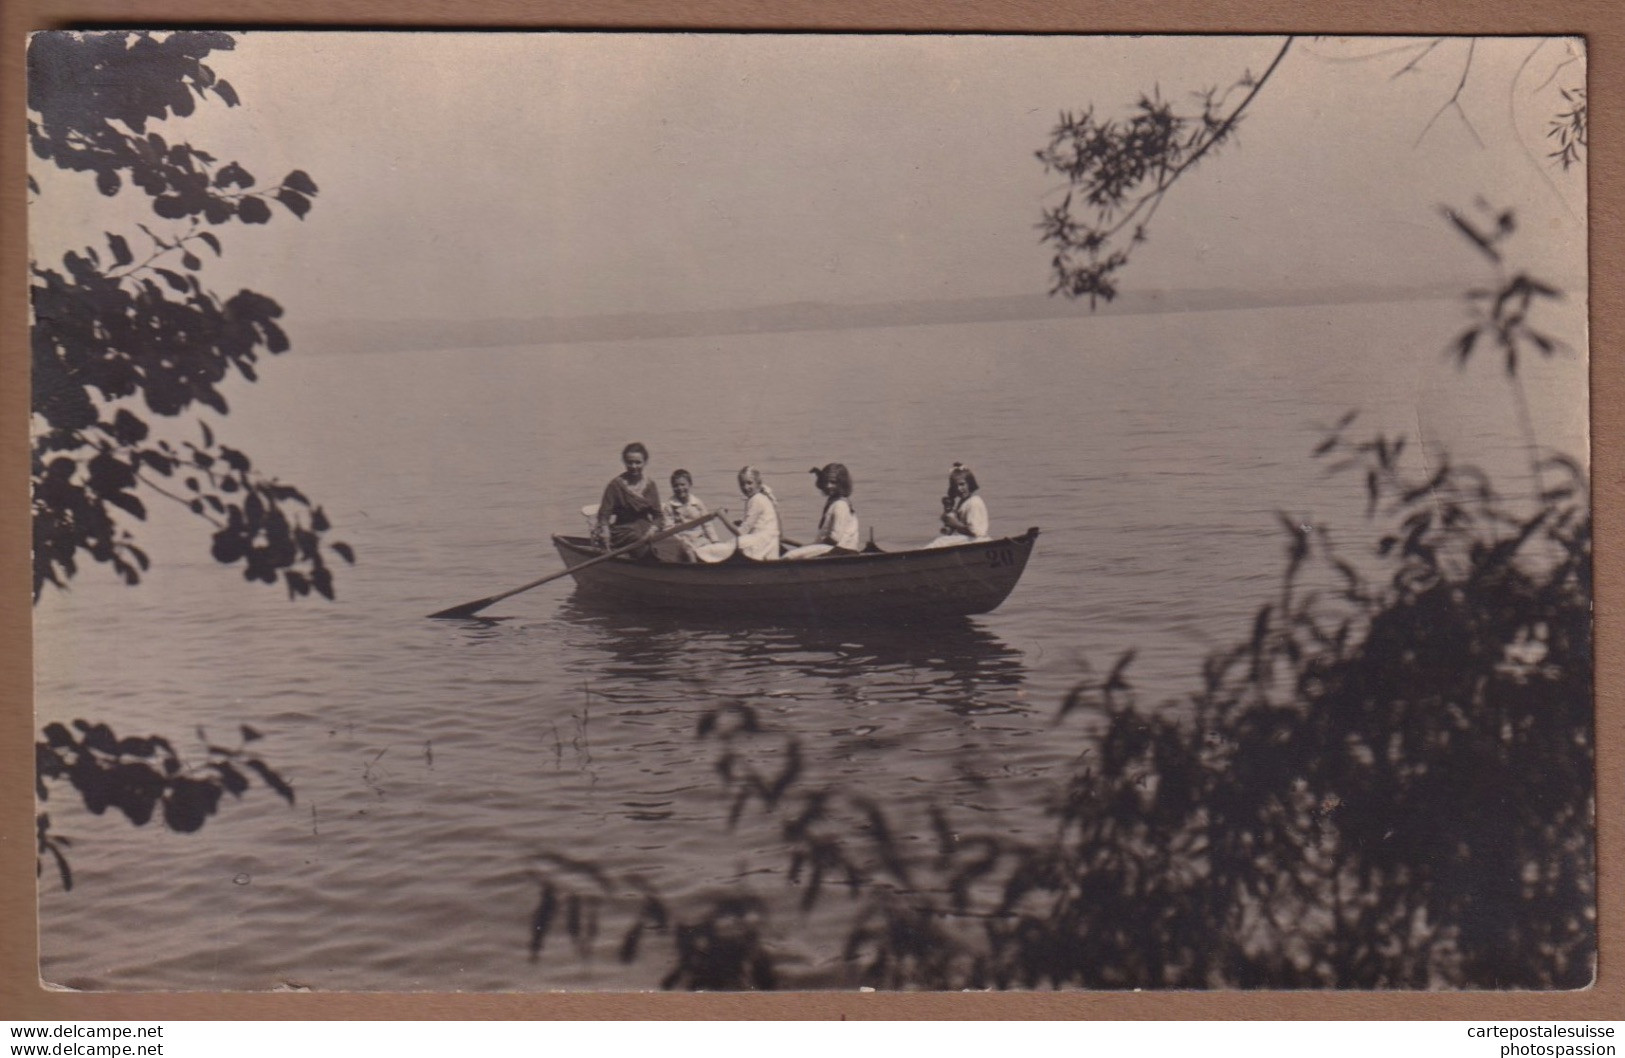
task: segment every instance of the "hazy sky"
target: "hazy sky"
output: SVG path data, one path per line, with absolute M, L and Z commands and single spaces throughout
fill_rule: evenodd
M 1063 107 L 1124 115 L 1142 90 L 1173 99 L 1265 69 L 1281 38 L 846 37 L 676 34 L 257 34 L 209 60 L 244 99 L 236 110 L 213 102 L 169 132 L 269 180 L 302 167 L 322 189 L 308 219 L 223 231 L 227 254 L 206 275 L 217 290 L 247 284 L 278 297 L 296 320 L 518 317 L 751 306 L 796 301 L 864 302 L 1040 293 L 1048 288 L 1048 252 L 1035 239 L 1040 207 L 1060 184 L 1033 159 Z M 1122 283 L 1143 289 L 1328 287 L 1346 283 L 1402 285 L 1481 275 L 1480 262 L 1439 218 L 1439 204 L 1469 207 L 1476 195 L 1520 211 L 1520 259 L 1560 279 L 1584 274 L 1584 172 L 1563 173 L 1546 162 L 1546 124 L 1564 106 L 1558 89 L 1584 83 L 1578 41 L 1480 40 L 1448 40 L 1400 75 L 1417 52 L 1388 39 L 1301 39 L 1252 106 L 1237 142 L 1204 161 L 1171 192 Z M 91 234 L 155 219 L 132 191 L 103 201 L 84 177 L 37 170 L 47 188 L 35 208 L 35 236 L 42 255 L 82 222 Z M 1467 69 L 1458 110 L 1447 105 Z

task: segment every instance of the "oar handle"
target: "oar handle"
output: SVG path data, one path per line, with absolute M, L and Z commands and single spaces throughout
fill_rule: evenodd
M 508 591 L 427 615 L 431 618 L 458 618 L 469 617 L 497 602 L 574 573 L 585 568 L 626 554 L 701 525 L 718 515 L 707 514 L 653 534 L 590 559 L 575 566 L 558 571 Z
M 722 508 L 716 513 L 720 522 L 736 537 L 742 535 L 739 530 L 726 516 L 726 509 Z M 780 540 L 783 544 L 793 548 L 803 546 L 799 541 L 781 535 Z

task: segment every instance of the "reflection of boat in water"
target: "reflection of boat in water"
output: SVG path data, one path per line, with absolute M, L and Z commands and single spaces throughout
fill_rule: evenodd
M 758 562 L 736 555 L 721 563 L 677 563 L 625 556 L 586 565 L 603 554 L 588 538 L 556 535 L 552 540 L 577 583 L 578 597 L 629 608 L 703 614 L 760 614 L 774 617 L 845 621 L 866 621 L 963 616 L 991 612 L 1008 597 L 1023 573 L 1040 530 L 1033 528 L 1019 536 L 946 547 L 897 552 L 871 551 L 799 561 Z
M 1022 708 L 1027 671 L 1023 652 L 977 622 L 963 616 L 926 622 L 838 623 L 660 611 L 638 611 L 576 595 L 559 607 L 560 629 L 579 657 L 577 675 L 608 699 L 670 702 L 684 697 L 709 703 L 720 696 L 817 701 L 863 700 L 874 706 L 932 701 L 959 712 L 1008 711 Z

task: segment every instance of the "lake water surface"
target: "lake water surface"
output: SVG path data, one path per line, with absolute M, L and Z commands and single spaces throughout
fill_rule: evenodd
M 198 725 L 223 739 L 242 722 L 263 731 L 262 753 L 298 790 L 292 808 L 259 786 L 189 836 L 88 814 L 59 790 L 47 804 L 56 831 L 74 839 L 75 890 L 64 893 L 49 871 L 40 883 L 42 977 L 69 988 L 491 990 L 655 987 L 661 964 L 526 957 L 537 853 L 548 849 L 646 875 L 675 899 L 746 880 L 763 895 L 783 892 L 783 861 L 756 820 L 730 833 L 710 743 L 695 740 L 696 719 L 720 701 L 745 701 L 805 750 L 808 782 L 836 783 L 907 817 L 929 803 L 1016 835 L 1041 827 L 1044 791 L 1078 753 L 1078 721 L 1056 729 L 1055 707 L 1083 670 L 1137 647 L 1131 675 L 1141 700 L 1177 709 L 1207 651 L 1233 643 L 1277 583 L 1286 541 L 1275 513 L 1326 526 L 1356 554 L 1366 538 L 1361 483 L 1327 475 L 1309 456 L 1322 426 L 1359 407 L 1365 428 L 1405 434 L 1489 469 L 1510 492 L 1527 487 L 1527 466 L 1504 377 L 1487 361 L 1458 374 L 1440 354 L 1463 323 L 1456 302 L 1413 302 L 515 348 L 381 354 L 306 347 L 267 366 L 262 384 L 237 390 L 220 436 L 319 500 L 360 563 L 339 573 L 337 603 L 289 600 L 209 561 L 204 527 L 161 511 L 146 532 L 157 566 L 140 588 L 122 588 L 97 568 L 37 607 L 38 723 L 89 716 L 124 734 L 165 733 L 185 752 Z M 806 468 L 838 459 L 854 470 L 858 515 L 884 548 L 910 547 L 932 536 L 947 469 L 958 459 L 975 467 L 998 534 L 1043 529 L 1023 582 L 999 612 L 924 632 L 677 622 L 581 609 L 564 580 L 491 607 L 492 623 L 427 621 L 423 614 L 521 584 L 557 567 L 548 533 L 577 532 L 628 440 L 647 443 L 657 481 L 682 464 L 709 505 L 741 509 L 732 472 L 753 462 L 779 494 L 790 535 L 811 533 L 821 505 Z M 1541 443 L 1582 456 L 1586 440 L 1585 361 L 1577 355 L 1526 372 Z M 785 943 L 803 982 L 838 984 L 838 942 L 814 921 Z

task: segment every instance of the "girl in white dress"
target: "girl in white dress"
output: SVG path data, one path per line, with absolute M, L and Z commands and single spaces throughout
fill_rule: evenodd
M 760 561 L 771 561 L 779 559 L 780 537 L 780 522 L 776 499 L 769 488 L 762 483 L 760 471 L 751 465 L 740 469 L 738 477 L 740 491 L 747 501 L 744 516 L 736 531 L 737 539 L 702 545 L 695 549 L 695 557 L 704 562 L 721 562 L 737 551 L 748 558 Z
M 827 497 L 815 542 L 787 551 L 783 557 L 788 560 L 815 558 L 837 549 L 850 552 L 858 551 L 860 531 L 858 520 L 850 500 L 852 489 L 851 475 L 843 464 L 832 463 L 820 469 L 816 468 L 809 472 L 817 475 L 816 485 Z
M 943 499 L 942 527 L 941 534 L 925 546 L 929 548 L 952 546 L 989 539 L 989 519 L 985 504 L 979 494 L 978 484 L 972 470 L 956 462 L 949 476 L 947 495 Z

